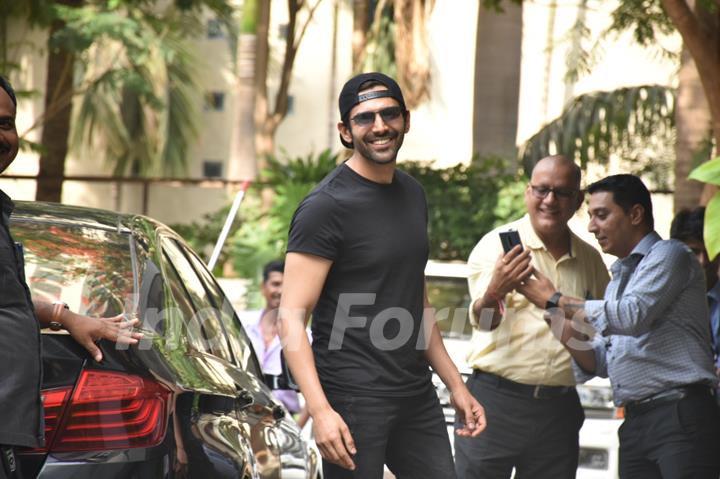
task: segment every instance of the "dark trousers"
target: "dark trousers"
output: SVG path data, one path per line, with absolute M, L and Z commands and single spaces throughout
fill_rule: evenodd
M 357 468 L 353 472 L 323 460 L 324 479 L 382 479 L 385 463 L 398 479 L 451 479 L 455 478 L 451 450 L 444 415 L 434 390 L 429 384 L 427 390 L 420 395 L 409 397 L 367 397 L 346 395 L 328 394 L 328 400 L 333 408 L 343 419 L 349 428 L 356 446 L 357 452 L 353 459 Z
M 571 388 L 564 394 L 554 397 L 541 399 L 509 390 L 494 382 L 491 375 L 474 374 L 467 382 L 469 390 L 484 407 L 488 426 L 477 438 L 466 438 L 455 436 L 455 460 L 458 479 L 508 479 L 515 467 L 515 479 L 552 479 L 575 478 L 579 454 L 578 432 L 584 420 L 584 413 L 575 389 Z
M 720 475 L 720 413 L 713 397 L 709 394 L 693 394 L 674 402 L 664 403 L 649 411 L 635 415 L 628 414 L 619 431 L 620 446 L 619 463 L 620 477 L 626 479 L 717 479 Z

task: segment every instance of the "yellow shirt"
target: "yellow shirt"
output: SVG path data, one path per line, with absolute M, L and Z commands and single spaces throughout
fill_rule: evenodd
M 533 305 L 520 293 L 513 291 L 505 297 L 506 312 L 499 326 L 494 331 L 484 331 L 474 328 L 467 359 L 470 366 L 521 383 L 535 385 L 556 385 L 569 386 L 575 384 L 570 355 L 555 337 L 543 319 L 544 310 Z M 561 293 L 578 298 L 602 298 L 609 279 L 609 275 L 598 251 L 571 232 L 571 251 L 556 261 L 548 251 L 533 229 L 528 214 L 521 219 L 496 229 L 485 235 L 474 248 L 468 260 L 469 273 L 468 280 L 472 304 L 484 295 L 491 278 L 497 259 L 503 250 L 498 233 L 509 229 L 518 229 L 524 248 L 531 250 L 533 266 L 547 276 Z M 473 325 L 478 326 L 470 306 L 470 320 Z

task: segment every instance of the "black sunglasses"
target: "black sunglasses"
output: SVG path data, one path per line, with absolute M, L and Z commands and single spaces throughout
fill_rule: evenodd
M 372 125 L 375 121 L 376 115 L 379 114 L 384 122 L 387 123 L 397 120 L 404 114 L 404 110 L 398 106 L 388 107 L 376 112 L 369 111 L 360 113 L 350 119 L 359 126 L 367 126 Z

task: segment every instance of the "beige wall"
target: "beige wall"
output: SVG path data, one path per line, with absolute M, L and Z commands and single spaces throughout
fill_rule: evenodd
M 606 44 L 604 58 L 590 74 L 571 84 L 565 80 L 565 61 L 573 42 L 563 40 L 579 15 L 575 2 L 557 2 L 555 21 L 549 29 L 550 2 L 524 2 L 522 49 L 516 137 L 520 143 L 558 115 L 569 98 L 582 92 L 643 83 L 672 84 L 675 80 L 676 65 L 636 46 L 627 35 Z M 399 159 L 434 160 L 441 167 L 469 161 L 472 155 L 474 67 L 478 0 L 437 1 L 427 26 L 433 74 L 431 100 L 413 111 L 411 128 Z M 349 2 L 338 0 L 323 0 L 298 52 L 290 93 L 294 98 L 294 108 L 277 131 L 276 144 L 278 153 L 285 151 L 291 156 L 306 155 L 329 147 L 337 151 L 340 147 L 336 132 L 338 92 L 351 73 L 351 45 L 352 15 Z M 188 153 L 189 177 L 200 177 L 203 159 L 222 160 L 225 175 L 236 174 L 229 164 L 234 113 L 237 107 L 236 83 L 226 39 L 199 38 L 195 42 L 200 60 L 201 85 L 196 102 L 202 125 L 200 137 Z M 156 186 L 150 194 L 150 214 L 165 222 L 189 221 L 220 207 L 232 197 L 233 191 Z M 24 69 L 12 79 L 24 89 L 43 91 L 45 82 L 44 54 L 45 34 L 13 23 L 10 36 L 26 41 L 18 54 Z M 137 187 L 124 186 L 119 200 L 113 186 L 67 183 L 64 189 L 63 202 L 119 209 L 123 211 L 139 211 Z M 287 21 L 284 2 L 273 2 L 271 41 L 273 48 L 271 71 L 277 74 L 282 56 L 278 25 Z M 108 173 L 107 168 L 90 155 L 71 156 L 68 160 L 67 174 L 99 175 Z M 586 20 L 596 33 L 607 26 L 614 2 L 588 1 Z M 28 129 L 43 108 L 42 97 L 23 101 L 19 109 L 18 124 L 21 133 Z M 33 199 L 35 186 L 29 181 L 0 180 L 0 187 L 19 199 Z M 226 92 L 225 111 L 204 111 L 202 94 L 209 89 Z M 8 173 L 35 174 L 37 170 L 37 155 L 23 152 Z M 335 4 L 338 8 L 336 58 L 332 59 Z M 499 37 L 496 44 L 486 47 L 501 57 L 505 42 Z M 488 82 L 486 96 L 496 95 L 497 82 Z M 680 42 L 674 37 L 664 41 L 665 47 L 676 48 Z M 37 142 L 40 131 L 36 128 L 27 138 Z M 514 101 L 509 94 L 504 101 L 510 110 Z M 270 90 L 271 96 L 277 87 L 275 82 Z

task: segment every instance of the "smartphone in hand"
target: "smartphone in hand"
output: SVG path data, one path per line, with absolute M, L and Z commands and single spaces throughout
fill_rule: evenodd
M 500 238 L 505 254 L 507 254 L 511 249 L 517 245 L 520 245 L 522 252 L 522 243 L 519 234 L 517 230 L 509 230 L 507 231 L 503 231 L 499 233 Z

